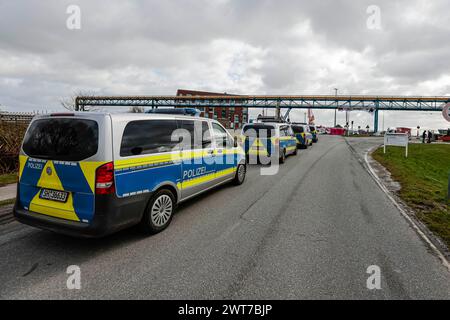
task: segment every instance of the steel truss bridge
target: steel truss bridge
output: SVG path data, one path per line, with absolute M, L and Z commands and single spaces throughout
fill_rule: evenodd
M 374 131 L 378 132 L 378 114 L 380 110 L 397 111 L 422 111 L 441 112 L 446 104 L 450 102 L 450 97 L 399 96 L 340 96 L 331 95 L 309 96 L 305 95 L 297 96 L 241 96 L 219 95 L 217 96 L 147 96 L 125 97 L 103 97 L 99 96 L 81 97 L 76 97 L 75 109 L 80 111 L 87 110 L 91 107 L 112 107 L 117 106 L 157 108 L 161 107 L 224 108 L 238 107 L 262 109 L 277 109 L 278 113 L 282 109 L 287 109 L 286 114 L 282 117 L 286 119 L 289 115 L 290 111 L 294 109 L 336 109 L 346 111 L 367 111 L 374 114 Z

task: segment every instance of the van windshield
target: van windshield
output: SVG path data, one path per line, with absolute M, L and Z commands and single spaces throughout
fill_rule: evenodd
M 292 128 L 295 134 L 303 133 L 304 132 L 304 128 L 301 126 L 292 126 Z
M 57 118 L 53 119 L 47 119 L 37 120 L 32 123 L 24 139 L 23 148 L 24 152 L 29 156 L 34 158 L 65 161 L 79 161 L 91 157 L 97 153 L 98 147 L 98 125 L 96 121 L 83 119 L 67 118 Z
M 270 138 L 274 136 L 275 134 L 275 130 L 273 126 L 266 125 L 260 124 L 256 124 L 254 125 L 249 125 L 244 128 L 244 135 L 248 137 L 265 137 Z

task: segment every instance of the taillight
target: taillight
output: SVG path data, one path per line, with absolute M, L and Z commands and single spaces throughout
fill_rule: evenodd
M 275 142 L 275 145 L 279 145 L 280 139 L 278 138 L 276 138 L 274 142 Z
M 103 165 L 96 170 L 96 179 L 95 183 L 96 189 L 96 194 L 100 195 L 113 194 L 115 193 L 114 176 L 114 164 L 111 162 Z

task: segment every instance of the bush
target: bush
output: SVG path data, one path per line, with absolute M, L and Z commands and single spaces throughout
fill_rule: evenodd
M 18 157 L 20 150 L 21 145 L 25 132 L 27 128 L 28 124 L 24 123 L 18 123 L 0 122 L 0 174 L 5 174 L 15 172 L 18 170 L 19 163 L 18 162 Z

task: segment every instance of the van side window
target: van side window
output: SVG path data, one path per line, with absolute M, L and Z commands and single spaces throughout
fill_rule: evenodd
M 294 132 L 294 133 L 299 134 L 297 133 L 302 133 L 304 132 L 303 127 L 299 126 L 294 126 L 292 127 Z
M 280 137 L 284 137 L 287 136 L 286 127 L 281 127 L 280 130 Z
M 229 136 L 225 129 L 221 126 L 216 123 L 212 123 L 213 130 L 213 134 L 216 142 L 217 148 L 232 148 L 233 146 L 232 142 L 230 141 Z
M 288 127 L 287 130 L 288 136 L 294 136 L 294 133 L 292 127 Z
M 211 148 L 212 140 L 212 138 L 208 123 L 204 121 L 202 123 L 202 135 L 203 139 L 202 142 L 202 146 L 204 149 Z
M 192 150 L 199 149 L 203 149 L 210 148 L 211 144 L 211 138 L 208 123 L 205 121 L 181 120 L 179 122 L 179 128 L 186 130 L 189 135 L 188 141 L 184 141 L 185 146 L 184 144 L 183 148 Z
M 169 152 L 173 151 L 180 141 L 172 141 L 172 135 L 174 131 L 178 129 L 177 122 L 174 120 L 144 120 L 142 121 L 133 121 L 127 124 L 125 128 L 121 144 L 120 156 L 124 157 Z

